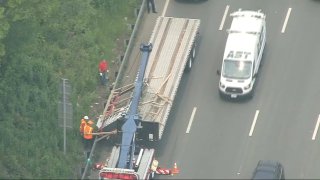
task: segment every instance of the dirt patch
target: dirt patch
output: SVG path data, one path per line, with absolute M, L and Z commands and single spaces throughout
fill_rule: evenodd
M 91 117 L 95 117 L 95 120 L 97 120 L 100 114 L 101 115 L 102 114 L 104 109 L 104 105 L 107 101 L 111 90 L 114 84 L 116 79 L 122 62 L 121 57 L 122 56 L 124 56 L 125 51 L 124 40 L 128 38 L 127 35 L 123 35 L 117 39 L 116 40 L 116 48 L 112 49 L 112 51 L 116 56 L 116 58 L 108 61 L 110 68 L 109 67 L 108 78 L 109 78 L 108 82 L 106 86 L 99 85 L 96 87 L 96 91 L 97 97 L 91 106 L 91 109 L 89 113 Z

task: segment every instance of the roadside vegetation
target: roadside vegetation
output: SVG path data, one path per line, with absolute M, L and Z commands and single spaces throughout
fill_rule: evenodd
M 45 179 L 68 179 L 77 177 L 76 167 L 84 161 L 81 140 L 79 136 L 79 122 L 81 117 L 90 111 L 90 105 L 97 95 L 96 88 L 99 84 L 97 76 L 98 64 L 102 57 L 109 61 L 110 68 L 117 68 L 110 62 L 119 56 L 117 38 L 131 35 L 127 24 L 135 22 L 134 9 L 140 5 L 142 0 L 0 0 L 0 7 L 0 131 L 0 179 L 14 178 Z M 72 87 L 71 101 L 73 106 L 73 129 L 67 129 L 67 155 L 63 154 L 63 129 L 59 126 L 58 115 L 58 103 L 60 99 L 59 86 L 62 77 L 68 79 Z

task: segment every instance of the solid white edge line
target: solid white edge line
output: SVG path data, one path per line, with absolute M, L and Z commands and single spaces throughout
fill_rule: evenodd
M 197 109 L 197 107 L 194 107 L 190 118 L 189 123 L 187 128 L 186 133 L 189 133 L 191 128 L 192 123 Z
M 289 19 L 291 12 L 292 8 L 289 8 L 287 12 L 287 14 L 283 25 L 281 33 L 284 33 Z
M 229 10 L 229 5 L 227 5 L 225 9 L 224 15 L 223 15 L 222 19 L 219 29 L 220 30 L 224 29 L 223 28 L 226 17 Z
M 319 114 L 317 122 L 313 133 L 312 140 L 315 140 L 319 126 L 320 120 L 320 114 Z
M 252 136 L 256 122 L 259 114 L 259 110 L 256 110 L 256 111 L 253 122 L 252 121 L 251 130 L 250 128 L 249 136 Z
M 167 10 L 168 4 L 169 4 L 169 0 L 166 0 L 164 8 L 161 16 L 164 16 Z

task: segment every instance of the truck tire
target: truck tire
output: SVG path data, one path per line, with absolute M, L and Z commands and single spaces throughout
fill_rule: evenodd
M 195 42 L 190 53 L 191 55 L 192 60 L 194 60 L 196 56 L 196 42 Z
M 248 99 L 253 99 L 254 95 L 254 90 L 252 90 L 248 95 Z
M 252 90 L 251 91 L 248 95 L 249 100 L 250 99 L 253 99 L 255 92 L 256 85 L 255 87 L 256 84 L 256 82 L 253 86 Z
M 193 63 L 195 59 L 196 53 L 196 44 L 195 42 L 190 52 L 188 60 L 186 66 L 185 70 L 188 72 L 191 70 Z
M 194 40 L 191 51 L 189 52 L 189 56 L 185 69 L 185 71 L 189 72 L 191 69 L 197 54 L 197 48 L 200 36 L 200 34 L 198 31 L 197 33 Z
M 187 63 L 186 71 L 190 71 L 192 67 L 193 61 L 193 59 L 190 55 Z

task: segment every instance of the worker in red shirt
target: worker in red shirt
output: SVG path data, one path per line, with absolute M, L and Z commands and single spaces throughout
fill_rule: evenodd
M 107 83 L 108 78 L 107 73 L 109 72 L 108 67 L 108 62 L 106 60 L 102 60 L 99 64 L 99 70 L 100 80 L 102 85 L 106 85 Z

